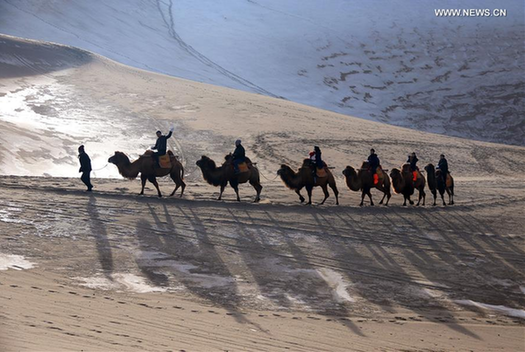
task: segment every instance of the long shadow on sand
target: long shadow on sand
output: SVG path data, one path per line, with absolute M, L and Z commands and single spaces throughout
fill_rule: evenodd
M 110 244 L 108 239 L 108 235 L 104 221 L 101 217 L 97 208 L 97 204 L 96 197 L 92 193 L 89 197 L 89 201 L 87 204 L 86 211 L 89 217 L 89 225 L 92 233 L 96 239 L 96 246 L 100 264 L 102 268 L 103 272 L 107 279 L 113 280 L 112 275 L 114 268 L 114 262 Z

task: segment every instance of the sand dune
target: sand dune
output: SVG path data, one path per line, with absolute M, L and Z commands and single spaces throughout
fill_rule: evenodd
M 5 350 L 125 350 L 250 350 L 340 351 L 355 350 L 518 350 L 523 346 L 525 287 L 524 258 L 525 148 L 472 141 L 410 130 L 354 118 L 263 96 L 177 79 L 132 68 L 67 47 L 33 43 L 1 37 L 2 57 L 19 57 L 31 67 L 50 66 L 43 74 L 5 74 L 0 80 L 0 182 L 0 270 L 2 316 L 0 320 L 0 342 Z M 347 164 L 358 165 L 371 147 L 377 150 L 385 168 L 398 167 L 412 150 L 418 153 L 422 166 L 445 153 L 457 182 L 456 206 L 445 207 L 423 207 L 401 207 L 402 197 L 394 195 L 390 207 L 358 207 L 358 194 L 348 191 L 340 173 Z M 114 165 L 104 166 L 115 149 L 124 151 L 135 157 L 153 143 L 156 129 L 166 130 L 174 124 L 176 133 L 169 145 L 185 164 L 188 187 L 183 199 L 157 199 L 149 186 L 144 197 L 137 197 L 139 182 L 100 177 L 119 177 Z M 248 186 L 241 187 L 242 203 L 234 202 L 233 190 L 227 189 L 224 202 L 214 201 L 218 190 L 203 182 L 195 163 L 202 153 L 220 161 L 239 136 L 262 172 L 262 204 L 250 204 L 254 191 Z M 342 202 L 338 208 L 331 197 L 325 206 L 301 207 L 295 194 L 284 187 L 274 174 L 282 162 L 296 167 L 314 145 L 319 145 L 327 162 L 334 167 Z M 77 176 L 76 146 L 84 143 L 96 169 L 95 194 L 85 194 Z M 174 186 L 165 179 L 160 183 L 164 194 Z M 314 202 L 321 200 L 320 190 L 314 190 Z M 44 52 L 46 65 L 38 63 Z

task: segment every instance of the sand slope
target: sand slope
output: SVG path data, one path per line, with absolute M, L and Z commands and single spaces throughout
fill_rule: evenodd
M 525 292 L 524 253 L 525 157 L 524 148 L 451 138 L 374 123 L 271 98 L 176 79 L 126 67 L 90 54 L 90 60 L 71 60 L 65 70 L 50 70 L 43 75 L 6 75 L 0 80 L 1 100 L 20 93 L 21 110 L 4 107 L 0 119 L 0 169 L 2 174 L 77 176 L 76 146 L 84 142 L 95 166 L 103 166 L 116 148 L 135 156 L 154 142 L 154 130 L 176 125 L 175 138 L 169 143 L 186 167 L 187 192 L 183 199 L 157 199 L 149 186 L 144 197 L 137 197 L 138 181 L 95 178 L 96 193 L 87 196 L 77 178 L 0 176 L 0 229 L 0 299 L 0 343 L 7 351 L 30 350 L 188 350 L 327 350 L 518 350 L 523 347 Z M 423 166 L 444 151 L 457 181 L 457 205 L 446 207 L 427 207 L 401 207 L 402 197 L 394 195 L 390 207 L 357 207 L 358 195 L 346 189 L 340 173 L 346 164 L 357 165 L 372 147 L 376 148 L 385 168 L 400 166 L 409 151 L 417 151 Z M 251 158 L 258 162 L 264 187 L 261 204 L 249 204 L 255 192 L 248 186 L 241 186 L 242 203 L 236 203 L 229 188 L 222 203 L 214 200 L 218 190 L 204 183 L 194 163 L 203 153 L 220 160 L 240 135 Z M 342 203 L 336 208 L 332 197 L 325 206 L 300 206 L 296 195 L 275 178 L 275 170 L 284 162 L 296 167 L 314 144 L 320 145 L 327 163 L 334 166 Z M 94 173 L 98 176 L 119 176 L 112 165 Z M 32 42 L 33 52 L 24 62 L 36 62 L 40 46 Z M 160 185 L 165 194 L 174 186 L 165 179 Z M 314 202 L 320 201 L 320 190 L 314 190 Z M 70 48 L 56 47 L 58 53 Z

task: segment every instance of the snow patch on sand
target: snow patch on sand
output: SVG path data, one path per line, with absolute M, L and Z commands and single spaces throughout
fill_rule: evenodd
M 4 270 L 13 269 L 17 270 L 30 269 L 34 267 L 34 263 L 27 260 L 22 256 L 18 255 L 12 255 L 8 254 L 0 253 L 0 270 Z
M 336 302 L 340 303 L 347 302 L 355 302 L 355 299 L 348 294 L 347 287 L 351 285 L 351 284 L 344 280 L 342 275 L 330 269 L 323 268 L 316 271 L 326 282 L 333 290 L 333 296 Z
M 145 279 L 136 275 L 128 273 L 114 273 L 110 278 L 104 277 L 76 278 L 79 281 L 84 282 L 80 285 L 94 289 L 107 290 L 124 290 L 138 293 L 167 292 L 166 288 L 149 285 L 145 280 Z
M 472 306 L 483 309 L 496 311 L 504 314 L 510 316 L 518 318 L 525 319 L 525 310 L 516 309 L 507 307 L 500 305 L 493 305 L 481 303 L 470 300 L 454 300 L 455 303 L 462 305 Z

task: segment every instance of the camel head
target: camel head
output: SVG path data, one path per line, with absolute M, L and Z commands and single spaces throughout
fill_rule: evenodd
M 115 151 L 115 154 L 111 157 L 108 159 L 108 163 L 112 163 L 116 165 L 123 164 L 129 164 L 130 162 L 129 158 L 123 153 L 118 151 Z
M 401 172 L 398 168 L 393 168 L 390 173 L 390 176 L 393 182 L 392 183 L 395 193 L 399 194 L 400 193 L 402 192 L 403 184 L 404 184 Z
M 293 171 L 288 165 L 284 164 L 283 163 L 278 171 L 277 170 L 277 175 L 281 176 L 293 173 Z
M 429 165 L 428 163 L 428 165 L 424 167 L 424 169 L 429 175 L 434 173 L 435 169 L 434 165 L 430 163 Z
M 350 166 L 346 166 L 346 167 L 342 172 L 342 174 L 346 177 L 352 176 L 356 175 L 355 169 L 354 168 Z
M 197 166 L 202 169 L 210 169 L 214 170 L 216 167 L 216 165 L 214 161 L 210 158 L 204 155 L 202 155 L 201 158 L 196 163 Z

